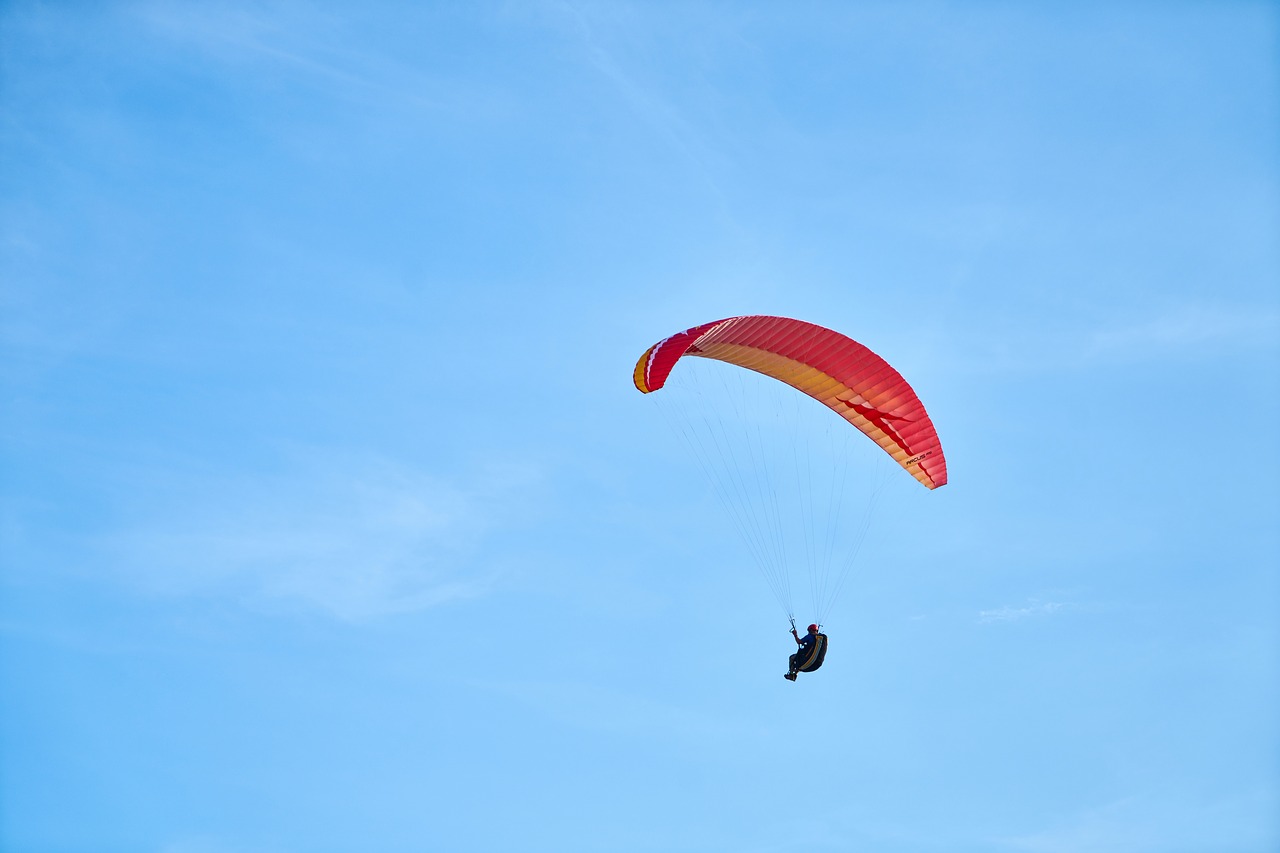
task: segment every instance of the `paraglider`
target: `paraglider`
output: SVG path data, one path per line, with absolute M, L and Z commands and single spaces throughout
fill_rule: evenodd
M 732 433 L 739 423 L 744 443 L 756 442 L 769 407 L 752 400 L 727 404 L 715 393 L 696 392 L 699 414 L 692 405 L 674 406 L 674 419 L 701 465 L 711 476 L 717 492 L 787 616 L 800 649 L 792 656 L 786 678 L 795 681 L 795 673 L 816 671 L 826 657 L 827 637 L 821 631 L 822 617 L 842 588 L 858 546 L 835 534 L 837 523 L 845 521 L 838 499 L 846 493 L 843 449 L 812 448 L 802 439 L 783 439 L 782 450 L 753 445 L 737 450 Z M 836 431 L 842 441 L 850 425 L 869 438 L 902 469 L 931 491 L 947 483 L 947 466 L 937 432 L 916 392 L 892 366 L 865 346 L 833 330 L 804 321 L 776 316 L 748 315 L 707 322 L 667 337 L 650 347 L 637 361 L 632 378 L 637 389 L 647 395 L 663 388 L 684 356 L 726 363 L 784 384 L 782 408 L 791 406 L 790 399 L 812 398 L 845 422 Z M 796 539 L 805 538 L 816 618 L 803 641 L 795 629 L 789 566 Z M 802 485 L 797 499 L 779 499 L 779 482 L 790 479 Z M 796 509 L 803 517 L 790 526 L 779 517 L 784 510 Z M 871 492 L 864 533 L 876 489 Z M 816 517 L 826 511 L 826 524 Z
M 793 624 L 791 632 L 799 648 L 796 653 L 790 655 L 788 672 L 784 674 L 784 678 L 795 683 L 798 672 L 812 672 L 820 668 L 825 659 L 828 642 L 827 634 L 821 633 L 820 626 L 815 623 L 808 626 L 805 637 L 801 638 Z

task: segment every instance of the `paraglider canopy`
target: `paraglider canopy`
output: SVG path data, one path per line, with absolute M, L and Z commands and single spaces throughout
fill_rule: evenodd
M 661 389 L 678 361 L 686 354 L 731 363 L 774 378 L 819 401 L 867 435 L 924 486 L 932 490 L 947 483 L 946 463 L 937 433 L 918 396 L 902 376 L 872 350 L 839 333 L 811 323 L 783 317 L 756 315 L 730 318 L 696 326 L 660 341 L 645 352 L 635 366 L 634 383 L 643 394 Z

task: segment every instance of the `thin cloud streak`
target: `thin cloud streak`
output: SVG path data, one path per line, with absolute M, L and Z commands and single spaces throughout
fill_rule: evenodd
M 1280 315 L 1273 311 L 1232 310 L 1209 306 L 1186 306 L 1175 311 L 1152 317 L 1138 323 L 1095 331 L 1085 351 L 1091 357 L 1104 358 L 1120 355 L 1139 356 L 1152 352 L 1166 353 L 1171 350 L 1183 351 L 1226 344 L 1233 346 L 1276 346 L 1280 341 Z
M 316 31 L 317 20 L 313 12 L 298 20 L 307 22 L 306 30 L 288 26 L 284 15 L 264 16 L 239 7 L 214 4 L 195 6 L 173 6 L 169 4 L 153 4 L 139 8 L 137 15 L 155 32 L 173 40 L 195 45 L 211 54 L 227 60 L 246 55 L 259 55 L 271 60 L 292 64 L 302 70 L 346 82 L 352 82 L 357 79 L 349 73 L 329 63 L 320 62 L 294 50 L 288 50 L 278 45 L 288 35 L 297 40 L 300 32 Z
M 513 108 L 499 92 L 459 77 L 442 79 L 373 51 L 363 51 L 351 42 L 349 21 L 334 14 L 317 17 L 310 8 L 291 15 L 288 7 L 265 14 L 224 6 L 175 7 L 166 3 L 142 7 L 136 14 L 157 35 L 173 42 L 191 46 L 218 61 L 232 67 L 258 64 L 283 69 L 324 84 L 329 94 L 340 93 L 348 100 L 444 113 L 455 118 L 506 114 Z
M 1267 847 L 1267 830 L 1253 817 L 1274 808 L 1278 791 L 1271 785 L 1231 797 L 1213 797 L 1182 790 L 1148 790 L 1086 809 L 1057 825 L 1021 835 L 992 839 L 994 846 L 1019 853 L 1074 853 L 1085 850 L 1101 853 L 1127 853 L 1181 849 L 1261 850 Z
M 566 3 L 552 6 L 569 19 L 568 28 L 582 46 L 588 65 L 603 77 L 618 93 L 622 101 L 641 121 L 672 146 L 687 163 L 691 164 L 704 184 L 722 206 L 728 209 L 727 196 L 713 176 L 724 157 L 694 123 L 688 120 L 672 98 L 657 85 L 643 82 L 640 75 L 629 70 L 616 51 L 610 50 L 606 44 L 611 34 L 619 30 L 625 33 L 627 42 L 635 45 L 635 23 L 619 10 L 611 9 L 614 17 L 604 20 L 602 9 L 592 9 L 593 16 L 576 4 Z
M 1172 358 L 1192 362 L 1207 362 L 1224 357 L 1237 357 L 1242 350 L 1280 350 L 1280 313 L 1261 306 L 1252 309 L 1205 305 L 1187 305 L 1124 323 L 1090 329 L 1042 328 L 1030 335 L 1014 317 L 1002 326 L 977 328 L 951 349 L 968 355 L 952 360 L 952 369 L 965 374 L 994 375 L 1021 375 L 1093 369 L 1108 365 L 1164 362 Z
M 310 466 L 273 478 L 242 475 L 222 484 L 201 483 L 201 497 L 177 501 L 178 510 L 147 506 L 139 521 L 100 542 L 122 579 L 154 594 L 184 596 L 227 595 L 256 602 L 290 602 L 344 621 L 361 621 L 388 614 L 416 611 L 487 594 L 498 581 L 497 573 L 475 571 L 474 558 L 499 517 L 510 517 L 507 505 L 532 485 L 533 475 L 512 478 L 508 470 L 499 489 L 483 480 L 464 486 L 450 485 L 380 458 L 326 463 L 314 458 Z
M 978 617 L 979 623 L 1011 622 L 1034 617 L 1048 616 L 1068 608 L 1066 604 L 1059 602 L 1046 602 L 1032 597 L 1024 604 L 1020 606 L 1005 606 L 994 609 L 980 611 Z

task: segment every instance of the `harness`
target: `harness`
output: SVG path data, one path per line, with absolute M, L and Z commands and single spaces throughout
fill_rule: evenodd
M 816 670 L 822 665 L 827 651 L 828 641 L 827 635 L 819 633 L 803 660 L 798 660 L 796 670 L 800 672 L 811 672 Z

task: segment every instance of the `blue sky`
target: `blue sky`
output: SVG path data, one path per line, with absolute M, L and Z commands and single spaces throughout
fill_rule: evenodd
M 0 848 L 16 851 L 905 851 L 1260 853 L 1280 844 L 1280 157 L 1280 11 L 1274 3 L 593 3 L 11 2 L 0 7 L 3 461 L 0 561 Z M 828 627 L 833 649 L 822 672 L 785 683 L 786 623 L 709 490 L 629 374 L 646 346 L 692 324 L 746 312 L 800 317 L 845 332 L 889 358 L 924 398 L 947 451 L 951 483 L 936 492 L 896 483 Z

